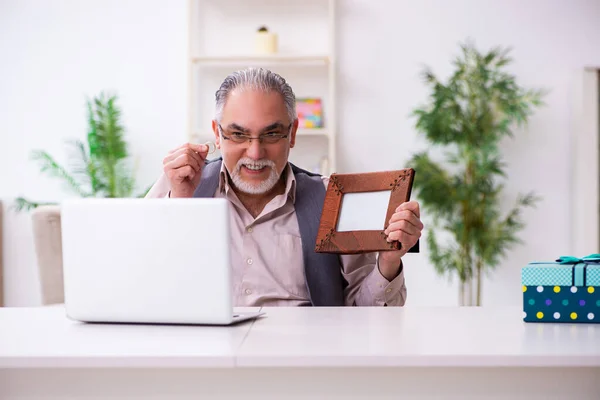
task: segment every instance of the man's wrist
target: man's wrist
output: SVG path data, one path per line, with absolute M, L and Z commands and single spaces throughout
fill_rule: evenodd
M 403 265 L 401 256 L 392 255 L 391 253 L 384 252 L 380 252 L 378 259 L 378 265 L 379 271 L 383 277 L 384 277 L 389 281 L 391 281 L 397 277 L 401 273 L 403 269 Z
M 192 198 L 194 194 L 194 192 L 190 192 L 186 191 L 182 192 L 178 192 L 176 191 L 170 190 L 168 194 L 168 197 L 171 198 Z

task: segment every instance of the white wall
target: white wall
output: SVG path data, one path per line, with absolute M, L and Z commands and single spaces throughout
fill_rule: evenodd
M 600 37 L 600 1 L 503 0 L 493 1 L 468 0 L 376 1 L 344 0 L 340 12 L 340 114 L 340 129 L 342 133 L 339 149 L 340 162 L 349 172 L 403 167 L 410 154 L 423 143 L 415 137 L 414 120 L 406 118 L 410 111 L 424 100 L 427 93 L 418 75 L 423 64 L 431 66 L 436 73 L 445 76 L 450 70 L 449 60 L 457 54 L 457 42 L 471 36 L 482 49 L 498 45 L 512 46 L 515 63 L 511 68 L 517 75 L 521 85 L 550 87 L 551 92 L 546 99 L 547 105 L 532 117 L 529 131 L 504 145 L 509 177 L 506 192 L 507 205 L 518 193 L 533 190 L 544 198 L 536 210 L 528 210 L 525 215 L 527 226 L 521 236 L 527 245 L 517 247 L 498 269 L 484 284 L 483 300 L 485 305 L 520 304 L 522 297 L 520 286 L 520 268 L 531 260 L 552 260 L 563 254 L 570 254 L 570 157 L 573 91 L 585 65 L 600 65 L 600 53 L 597 42 Z M 425 248 L 423 254 L 407 256 L 408 304 L 455 304 L 457 300 L 456 288 L 436 276 L 427 261 Z M 590 247 L 585 254 L 599 251 Z
M 110 0 L 81 1 L 71 0 L 34 1 L 4 0 L 0 2 L 0 115 L 0 198 L 6 201 L 20 195 L 40 200 L 58 200 L 68 195 L 57 181 L 39 174 L 37 166 L 27 158 L 33 148 L 46 149 L 62 161 L 66 161 L 64 140 L 72 138 L 84 139 L 87 132 L 85 97 L 95 95 L 104 90 L 118 92 L 131 153 L 139 158 L 139 179 L 141 186 L 148 186 L 161 171 L 161 162 L 165 152 L 186 139 L 187 21 L 187 1 L 136 0 L 132 1 Z M 5 295 L 7 305 L 35 305 L 40 301 L 30 222 L 28 215 L 7 212 L 5 225 Z
M 482 49 L 497 45 L 511 45 L 516 62 L 512 67 L 521 84 L 551 88 L 546 107 L 532 118 L 529 131 L 504 145 L 510 175 L 505 197 L 508 205 L 517 193 L 534 190 L 544 198 L 538 209 L 526 211 L 527 228 L 521 233 L 526 245 L 518 247 L 484 284 L 484 305 L 520 304 L 520 268 L 530 260 L 547 259 L 570 253 L 570 157 L 573 91 L 577 77 L 585 65 L 600 65 L 597 41 L 600 36 L 600 3 L 590 0 L 553 1 L 547 0 L 452 0 L 395 1 L 340 0 L 338 5 L 339 93 L 339 172 L 369 171 L 404 167 L 411 153 L 423 146 L 408 115 L 428 94 L 418 76 L 421 65 L 427 64 L 442 76 L 450 71 L 449 61 L 457 52 L 457 43 L 471 36 Z M 106 89 L 118 89 L 133 153 L 140 157 L 140 182 L 147 184 L 159 173 L 163 153 L 185 139 L 186 105 L 186 1 L 145 0 L 31 1 L 3 0 L 0 4 L 0 53 L 5 61 L 0 64 L 0 198 L 7 200 L 22 194 L 39 199 L 60 199 L 66 195 L 55 181 L 39 175 L 36 166 L 26 158 L 32 148 L 43 148 L 63 157 L 61 140 L 85 135 L 84 97 Z M 7 305 L 38 305 L 39 296 L 29 217 L 8 213 L 5 224 L 5 289 Z M 426 246 L 421 254 L 406 256 L 409 305 L 454 305 L 457 301 L 456 287 L 435 275 L 427 260 Z

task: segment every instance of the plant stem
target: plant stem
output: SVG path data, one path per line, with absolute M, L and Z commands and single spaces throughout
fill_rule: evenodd
M 471 214 L 472 206 L 471 201 L 470 190 L 468 188 L 466 197 L 463 203 L 462 218 L 464 225 L 464 231 L 462 245 L 465 263 L 464 266 L 465 290 L 467 291 L 468 299 L 468 305 L 473 305 L 473 284 L 472 286 L 473 274 L 472 245 L 470 238 L 471 226 L 472 221 Z M 473 184 L 474 167 L 471 155 L 467 153 L 469 158 L 465 174 L 465 183 L 466 187 L 471 188 Z
M 482 270 L 483 262 L 481 257 L 478 257 L 476 263 L 477 286 L 476 291 L 476 305 L 479 306 L 481 305 L 481 297 L 482 275 Z
M 467 284 L 467 292 L 469 297 L 468 298 L 468 306 L 473 306 L 473 278 L 472 276 L 468 279 Z
M 107 162 L 108 172 L 109 195 L 109 197 L 117 197 L 116 188 L 115 160 L 113 154 L 109 154 Z

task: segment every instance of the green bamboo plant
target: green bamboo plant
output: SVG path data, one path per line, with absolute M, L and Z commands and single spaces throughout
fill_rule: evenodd
M 481 305 L 482 280 L 484 273 L 495 268 L 513 245 L 522 243 L 517 234 L 524 227 L 523 212 L 524 207 L 534 207 L 540 199 L 535 193 L 519 194 L 515 203 L 506 214 L 501 212 L 501 196 L 504 185 L 502 181 L 506 176 L 499 146 L 504 137 L 514 137 L 516 129 L 525 127 L 534 108 L 543 105 L 544 90 L 523 88 L 517 85 L 515 77 L 507 72 L 506 68 L 512 61 L 509 49 L 498 47 L 484 53 L 478 51 L 470 41 L 460 45 L 461 53 L 454 61 L 454 71 L 446 83 L 441 82 L 427 66 L 423 72 L 424 81 L 431 91 L 426 104 L 415 109 L 412 115 L 416 120 L 416 130 L 425 137 L 431 149 L 413 154 L 410 164 L 420 175 L 414 182 L 415 194 L 419 199 L 425 214 L 432 216 L 432 225 L 426 236 L 430 260 L 439 274 L 459 280 L 459 304 L 464 305 Z M 434 153 L 443 160 L 436 162 Z
M 48 152 L 41 150 L 34 150 L 30 157 L 39 164 L 41 172 L 58 179 L 62 180 L 70 191 L 81 197 L 96 197 L 115 198 L 132 197 L 135 185 L 134 174 L 129 162 L 128 147 L 124 135 L 124 128 L 121 122 L 121 112 L 117 104 L 118 99 L 116 95 L 102 94 L 86 101 L 88 117 L 88 130 L 86 144 L 81 140 L 71 140 L 67 141 L 69 152 L 69 167 L 61 166 Z M 32 209 L 42 205 L 55 204 L 50 202 L 35 202 L 18 196 L 13 207 L 18 211 Z M 146 191 L 137 197 L 145 196 Z

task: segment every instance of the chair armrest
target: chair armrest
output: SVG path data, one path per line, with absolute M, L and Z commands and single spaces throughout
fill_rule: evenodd
M 32 211 L 32 221 L 33 227 L 34 243 L 40 279 L 42 305 L 64 303 L 63 265 L 62 246 L 61 214 L 59 206 L 40 206 Z

